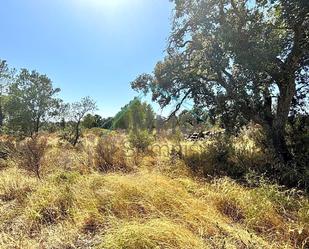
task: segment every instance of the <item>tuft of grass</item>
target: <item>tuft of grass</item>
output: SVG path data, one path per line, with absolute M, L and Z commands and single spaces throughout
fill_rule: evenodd
M 8 168 L 0 172 L 0 200 L 5 201 L 11 201 L 16 200 L 20 202 L 21 202 L 33 191 L 34 191 L 38 184 L 37 180 L 35 178 L 25 175 L 23 171 L 19 169 L 15 168 Z
M 207 248 L 203 241 L 186 228 L 167 220 L 161 219 L 153 219 L 144 223 L 134 222 L 128 222 L 120 225 L 105 236 L 102 245 L 98 248 L 111 249 L 124 249 L 122 248 L 131 249 L 154 249 L 158 248 L 175 249 L 200 249 Z
M 69 217 L 74 200 L 73 194 L 69 186 L 65 184 L 63 185 L 59 185 L 48 183 L 41 186 L 34 192 L 29 197 L 25 213 L 28 220 L 32 225 L 45 224 L 49 225 L 54 224 Z

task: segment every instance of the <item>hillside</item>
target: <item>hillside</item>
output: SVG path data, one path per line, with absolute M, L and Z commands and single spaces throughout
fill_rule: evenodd
M 152 151 L 138 152 L 126 143 L 126 135 L 114 132 L 108 135 L 103 135 L 89 130 L 84 136 L 81 143 L 75 148 L 59 139 L 56 134 L 43 135 L 35 139 L 35 146 L 28 141 L 20 142 L 19 149 L 27 149 L 42 157 L 31 157 L 31 153 L 20 154 L 14 151 L 11 139 L 2 138 L 2 147 L 11 148 L 11 155 L 1 163 L 0 180 L 0 248 L 62 248 L 104 248 L 108 249 L 163 248 L 175 249 L 222 248 L 308 248 L 309 225 L 309 199 L 296 190 L 286 190 L 261 178 L 241 183 L 224 176 L 203 178 L 188 165 L 188 161 L 171 147 L 180 144 L 174 140 L 166 138 L 156 140 Z M 35 163 L 34 158 L 39 164 L 40 179 L 25 165 L 29 162 Z M 189 142 L 183 141 L 180 147 L 184 148 Z M 208 169 L 213 161 L 208 160 Z M 250 150 L 254 151 L 254 142 Z M 47 143 L 39 142 L 46 139 Z M 28 146 L 23 147 L 22 142 Z

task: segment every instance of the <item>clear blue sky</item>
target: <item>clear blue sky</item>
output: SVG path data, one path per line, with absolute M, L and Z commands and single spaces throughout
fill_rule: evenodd
M 10 66 L 20 68 L 35 69 L 51 78 L 55 86 L 60 87 L 62 91 L 60 95 L 66 102 L 73 102 L 84 96 L 90 96 L 97 102 L 99 109 L 98 113 L 106 117 L 117 113 L 120 108 L 131 100 L 137 93 L 131 90 L 130 83 L 139 74 L 145 72 L 152 72 L 157 61 L 163 58 L 169 32 L 172 6 L 168 0 L 0 0 L 1 31 L 0 48 L 0 58 L 7 60 Z M 155 104 L 155 111 L 159 110 Z

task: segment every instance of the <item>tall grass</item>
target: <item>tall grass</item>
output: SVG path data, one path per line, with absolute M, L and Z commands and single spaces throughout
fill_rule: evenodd
M 292 189 L 288 190 L 262 179 L 256 183 L 243 185 L 227 177 L 220 177 L 236 162 L 231 159 L 230 145 L 216 141 L 211 141 L 203 148 L 205 155 L 204 167 L 207 174 L 211 173 L 217 176 L 207 179 L 191 175 L 188 170 L 194 166 L 184 155 L 170 149 L 171 141 L 166 148 L 170 153 L 163 156 L 155 152 L 139 153 L 133 161 L 127 156 L 128 148 L 122 146 L 126 136 L 115 134 L 105 134 L 99 137 L 89 134 L 83 138 L 80 145 L 76 148 L 60 144 L 55 140 L 48 139 L 48 148 L 42 155 L 41 181 L 30 171 L 23 169 L 8 157 L 6 168 L 0 171 L 0 248 L 171 248 L 307 248 L 309 235 L 309 200 L 303 193 Z M 225 158 L 225 147 L 229 153 Z M 237 143 L 233 147 L 241 145 Z

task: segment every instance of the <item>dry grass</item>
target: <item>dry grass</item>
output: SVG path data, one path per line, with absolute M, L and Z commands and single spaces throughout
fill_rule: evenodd
M 0 172 L 0 248 L 114 248 L 171 248 L 295 248 L 306 248 L 309 235 L 309 199 L 291 191 L 285 192 L 277 186 L 266 183 L 254 188 L 245 187 L 227 178 L 205 181 L 193 178 L 183 160 L 177 156 L 170 155 L 166 156 L 159 153 L 140 154 L 133 170 L 128 170 L 111 161 L 112 168 L 110 173 L 104 173 L 94 166 L 97 140 L 87 135 L 80 147 L 75 149 L 53 141 L 50 149 L 46 151 L 42 163 L 42 179 L 38 180 L 24 171 L 11 166 Z
M 5 201 L 11 201 L 16 200 L 20 202 L 24 200 L 27 196 L 30 193 L 36 189 L 37 183 L 38 183 L 36 179 L 25 174 L 25 172 L 19 169 L 15 168 L 8 168 L 0 172 L 0 200 Z
M 134 249 L 138 248 L 143 249 L 159 248 L 176 249 L 180 248 L 195 249 L 201 249 L 206 248 L 206 246 L 201 239 L 196 236 L 189 230 L 177 224 L 175 224 L 170 221 L 162 219 L 153 219 L 144 223 L 134 222 L 128 222 L 123 224 L 119 224 L 119 226 L 111 231 L 104 239 L 104 241 L 101 246 L 101 248 L 112 249 L 120 249 L 125 248 L 130 249 Z

